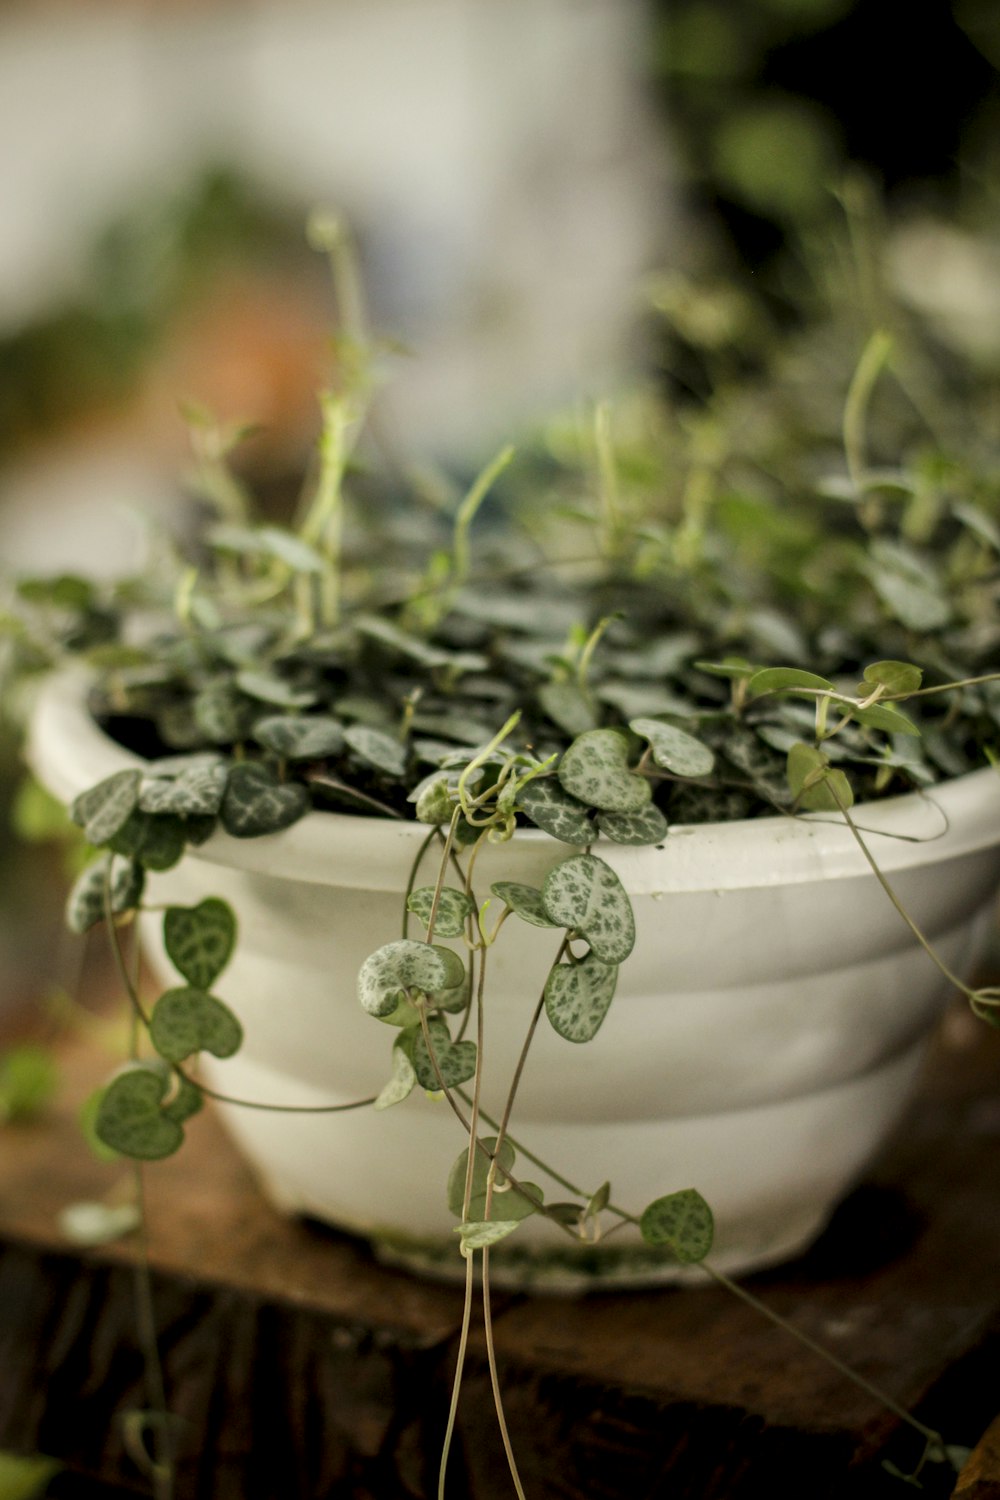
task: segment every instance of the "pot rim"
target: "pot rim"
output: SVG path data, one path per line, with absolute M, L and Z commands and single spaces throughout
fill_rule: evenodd
M 662 845 L 636 847 L 600 842 L 597 850 L 633 894 L 648 895 L 710 890 L 718 891 L 870 876 L 871 868 L 849 829 L 829 815 L 816 813 L 794 818 L 782 815 L 714 824 L 672 825 Z M 429 828 L 416 822 L 315 810 L 282 832 L 242 841 L 220 832 L 186 856 L 210 864 L 323 885 L 342 883 L 369 890 L 402 889 L 409 867 Z M 1000 845 L 1000 771 L 989 765 L 933 787 L 854 806 L 853 816 L 885 873 L 921 867 Z M 40 688 L 29 723 L 27 761 L 47 789 L 67 804 L 82 791 L 119 770 L 149 764 L 102 732 L 86 708 L 87 674 L 72 669 L 52 675 Z M 541 879 L 545 869 L 574 849 L 537 829 L 520 829 L 511 844 L 488 848 L 483 875 Z

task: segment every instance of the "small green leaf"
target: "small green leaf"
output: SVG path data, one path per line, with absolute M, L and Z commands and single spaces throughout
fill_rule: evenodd
M 562 755 L 557 772 L 560 783 L 565 790 L 588 806 L 614 812 L 635 812 L 648 804 L 652 794 L 650 783 L 630 770 L 628 739 L 615 729 L 597 729 L 578 736 Z
M 123 826 L 108 843 L 112 851 L 132 859 L 153 871 L 165 871 L 178 863 L 183 854 L 188 834 L 188 821 L 172 815 L 149 815 L 135 810 Z
M 435 935 L 449 939 L 463 935 L 467 918 L 475 914 L 475 907 L 467 893 L 456 888 L 444 887 L 441 891 L 435 919 Z M 435 887 L 424 887 L 412 892 L 407 901 L 407 910 L 417 916 L 426 930 L 434 903 Z
M 229 772 L 223 762 L 208 766 L 197 766 L 189 768 L 172 780 L 161 776 L 145 782 L 141 789 L 138 804 L 140 811 L 147 814 L 170 814 L 184 818 L 214 816 L 219 812 Z
M 105 917 L 105 878 L 111 859 L 111 855 L 101 855 L 87 866 L 77 879 L 68 898 L 66 910 L 66 922 L 71 931 L 77 934 L 84 933 Z M 141 866 L 132 860 L 116 860 L 113 869 L 111 888 L 111 905 L 113 913 L 117 915 L 136 908 L 141 900 L 146 873 Z
M 363 1007 L 369 1014 L 382 1019 L 389 1017 L 401 1003 L 409 1001 L 410 995 L 432 995 L 437 991 L 453 987 L 449 982 L 449 970 L 439 949 L 427 943 L 406 939 L 384 945 L 365 960 L 358 975 L 358 997 Z
M 449 1089 L 457 1087 L 474 1076 L 476 1069 L 477 1048 L 475 1043 L 467 1040 L 453 1043 L 446 1023 L 440 1017 L 433 1017 L 428 1021 L 427 1028 L 434 1059 L 433 1062 L 422 1028 L 413 1028 L 405 1032 L 400 1039 L 400 1045 L 406 1049 L 420 1086 L 430 1092 L 438 1092 L 443 1085 Z
M 518 789 L 517 803 L 532 823 L 551 836 L 563 842 L 577 846 L 589 844 L 594 836 L 594 829 L 589 817 L 586 805 L 565 791 L 554 777 L 536 777 Z
M 417 1082 L 416 1073 L 406 1049 L 399 1043 L 404 1039 L 399 1037 L 393 1047 L 391 1057 L 392 1070 L 391 1077 L 374 1102 L 374 1109 L 381 1111 L 401 1102 L 409 1096 Z
M 450 821 L 454 805 L 448 777 L 442 775 L 431 778 L 420 792 L 416 800 L 416 818 L 421 823 L 439 826 Z
M 922 684 L 923 674 L 921 669 L 913 664 L 900 661 L 886 660 L 873 663 L 866 667 L 863 674 L 865 687 L 859 690 L 862 694 L 881 684 L 890 695 L 910 694 L 918 690 Z
M 226 966 L 231 956 L 236 938 L 236 919 L 231 907 L 219 898 L 207 898 L 194 907 L 169 907 L 163 918 L 164 945 L 168 956 L 176 969 L 196 989 L 208 990 Z
M 921 731 L 908 716 L 891 704 L 875 703 L 866 708 L 853 710 L 852 718 L 866 727 L 875 729 L 887 734 L 903 734 L 920 738 Z
M 204 1107 L 204 1097 L 200 1088 L 189 1080 L 175 1075 L 175 1087 L 172 1096 L 163 1107 L 163 1114 L 178 1124 L 182 1124 Z
M 590 1041 L 600 1028 L 614 995 L 618 976 L 618 966 L 603 963 L 590 952 L 581 962 L 556 964 L 550 972 L 545 988 L 545 1008 L 549 1021 L 558 1034 L 570 1042 L 581 1043 Z
M 673 725 L 653 718 L 638 718 L 631 722 L 630 727 L 635 733 L 649 742 L 654 762 L 660 767 L 676 775 L 695 778 L 709 775 L 714 765 L 714 755 L 711 749 L 696 737 Z
M 828 757 L 818 748 L 804 743 L 797 743 L 789 751 L 787 761 L 787 777 L 789 787 L 799 809 L 813 811 L 836 811 L 853 805 L 853 790 L 844 772 L 831 767 Z
M 201 735 L 211 743 L 226 746 L 235 744 L 245 738 L 257 709 L 228 679 L 211 684 L 196 694 L 191 705 L 194 720 Z
M 763 669 L 754 673 L 748 684 L 748 697 L 755 698 L 768 694 L 793 692 L 797 689 L 806 689 L 811 697 L 815 691 L 825 692 L 835 690 L 835 685 L 826 678 L 805 670 L 796 668 L 779 667 Z
M 139 770 L 127 769 L 114 774 L 76 798 L 70 809 L 71 819 L 83 828 L 88 842 L 99 847 L 114 837 L 128 820 L 138 803 L 141 774 Z
M 257 701 L 288 709 L 309 708 L 316 700 L 316 692 L 309 690 L 299 690 L 278 674 L 245 669 L 238 672 L 235 679 L 236 685 L 243 694 Z
M 714 1234 L 714 1221 L 710 1207 L 700 1193 L 692 1188 L 672 1193 L 656 1200 L 647 1207 L 640 1219 L 640 1233 L 648 1244 L 665 1247 L 679 1263 L 688 1264 L 700 1262 L 711 1252 Z
M 320 760 L 339 753 L 344 747 L 344 729 L 334 718 L 319 715 L 307 717 L 276 715 L 258 721 L 253 728 L 253 738 L 267 749 L 287 760 Z
M 542 900 L 542 892 L 536 888 L 517 882 L 502 881 L 493 883 L 491 887 L 492 892 L 509 906 L 513 912 L 523 920 L 537 927 L 552 928 L 556 926 L 546 913 Z
M 484 1249 L 504 1239 L 517 1229 L 522 1221 L 518 1219 L 506 1220 L 473 1221 L 465 1222 L 455 1228 L 455 1232 L 461 1236 L 461 1250 L 464 1255 L 478 1249 Z
M 668 822 L 656 804 L 651 804 L 635 813 L 621 813 L 601 812 L 597 814 L 596 822 L 600 831 L 610 840 L 623 845 L 646 846 L 662 843 L 668 832 Z
M 406 766 L 407 757 L 405 745 L 385 732 L 356 723 L 344 730 L 344 739 L 349 747 L 360 759 L 388 775 L 395 777 L 403 776 Z
M 151 1017 L 150 1037 L 155 1050 L 170 1063 L 180 1063 L 196 1052 L 204 1050 L 219 1058 L 231 1057 L 239 1048 L 243 1038 L 242 1028 L 234 1015 L 222 1001 L 200 989 L 186 987 L 168 990 L 157 1001 Z
M 543 903 L 550 918 L 559 926 L 579 932 L 589 943 L 597 957 L 608 964 L 621 964 L 631 953 L 635 940 L 634 916 L 629 898 L 616 874 L 605 862 L 590 854 L 581 854 L 562 861 L 549 872 L 543 885 Z
M 232 837 L 253 838 L 282 830 L 299 820 L 310 809 L 307 789 L 299 783 L 281 783 L 266 767 L 254 762 L 236 764 L 230 772 L 220 814 L 223 826 Z
M 140 1160 L 158 1160 L 173 1154 L 183 1143 L 183 1130 L 179 1124 L 165 1115 L 162 1106 L 170 1084 L 170 1073 L 161 1063 L 135 1063 L 128 1065 L 111 1080 L 102 1094 L 95 1121 L 95 1133 L 104 1144 L 123 1155 Z

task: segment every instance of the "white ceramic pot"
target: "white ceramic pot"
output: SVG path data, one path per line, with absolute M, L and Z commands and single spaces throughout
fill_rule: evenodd
M 512 1134 L 587 1192 L 610 1179 L 616 1201 L 638 1213 L 653 1197 L 693 1185 L 709 1200 L 716 1217 L 716 1266 L 743 1271 L 789 1257 L 810 1242 L 901 1116 L 949 989 L 880 889 L 849 832 L 833 819 L 817 817 L 672 828 L 662 848 L 601 847 L 633 898 L 638 938 L 607 1019 L 594 1042 L 579 1048 L 541 1025 L 518 1094 Z M 219 834 L 152 885 L 154 900 L 191 904 L 212 893 L 231 901 L 242 924 L 238 952 L 216 988 L 244 1022 L 245 1044 L 234 1059 L 204 1068 L 211 1085 L 234 1096 L 296 1105 L 338 1103 L 377 1093 L 388 1078 L 392 1031 L 363 1013 L 356 997 L 356 973 L 369 952 L 398 936 L 408 870 L 426 830 L 408 823 L 314 812 L 284 833 L 242 843 Z M 226 1108 L 224 1117 L 275 1203 L 373 1238 L 382 1249 L 445 1275 L 463 1271 L 444 1194 L 448 1171 L 464 1144 L 448 1105 L 419 1095 L 389 1110 L 311 1117 Z M 1000 872 L 1000 776 L 987 768 L 932 790 L 857 808 L 856 818 L 899 897 L 954 970 L 969 971 L 993 923 Z M 483 1103 L 497 1114 L 558 936 L 510 919 L 490 957 Z M 531 1219 L 495 1252 L 498 1280 L 554 1285 L 646 1283 L 677 1278 L 678 1272 L 624 1231 L 596 1251 L 574 1252 L 551 1225 Z M 100 733 L 84 709 L 79 687 L 58 680 L 43 692 L 34 721 L 31 758 L 44 784 L 65 800 L 136 759 Z M 477 888 L 504 877 L 535 884 L 569 849 L 535 830 L 486 852 L 477 868 Z M 566 1196 L 531 1168 L 552 1199 Z

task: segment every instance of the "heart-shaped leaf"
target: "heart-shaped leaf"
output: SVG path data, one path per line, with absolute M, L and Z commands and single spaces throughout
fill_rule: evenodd
M 171 814 L 181 817 L 213 817 L 219 812 L 229 772 L 222 762 L 211 765 L 191 767 L 173 779 L 158 777 L 145 782 L 140 793 L 138 805 L 142 812 L 148 814 Z
M 714 764 L 714 754 L 710 748 L 691 734 L 673 725 L 652 718 L 638 718 L 631 722 L 630 727 L 634 732 L 649 742 L 654 762 L 660 767 L 676 775 L 687 777 L 702 777 L 710 774 Z
M 476 1070 L 477 1046 L 467 1039 L 453 1044 L 445 1021 L 433 1016 L 428 1022 L 428 1033 L 433 1054 L 433 1062 L 422 1028 L 412 1028 L 403 1034 L 399 1044 L 406 1049 L 420 1086 L 430 1092 L 440 1091 L 441 1087 L 455 1088 L 472 1078 Z
M 409 1096 L 417 1082 L 415 1070 L 405 1047 L 399 1045 L 403 1038 L 399 1037 L 393 1047 L 391 1056 L 392 1070 L 391 1077 L 376 1099 L 373 1106 L 375 1110 L 383 1110 L 401 1102 Z
M 107 844 L 127 822 L 138 803 L 141 774 L 139 770 L 127 769 L 115 773 L 76 798 L 70 808 L 70 815 L 73 821 L 83 828 L 88 842 L 95 846 Z
M 161 1109 L 165 1116 L 179 1124 L 184 1122 L 202 1109 L 204 1104 L 204 1097 L 201 1090 L 197 1085 L 186 1078 L 177 1078 L 175 1093 Z
M 179 1123 L 165 1114 L 162 1105 L 170 1086 L 170 1072 L 164 1066 L 153 1063 L 136 1063 L 128 1065 L 109 1082 L 100 1099 L 94 1125 L 96 1135 L 104 1145 L 130 1158 L 141 1160 L 158 1160 L 173 1154 L 183 1142 L 183 1131 Z
M 596 819 L 597 826 L 606 837 L 616 843 L 638 846 L 660 844 L 668 833 L 668 822 L 658 807 L 652 803 L 635 813 L 621 813 L 599 812 Z
M 799 809 L 811 811 L 836 811 L 853 805 L 853 790 L 844 772 L 831 767 L 828 757 L 817 747 L 802 743 L 791 746 L 786 763 L 788 784 Z
M 162 871 L 172 868 L 182 857 L 187 839 L 187 821 L 173 815 L 149 815 L 136 810 L 108 843 L 113 851 L 138 861 L 149 870 Z
M 449 978 L 454 972 L 443 955 L 451 952 L 426 943 L 405 939 L 382 946 L 365 960 L 358 975 L 358 997 L 364 1009 L 373 1016 L 384 1019 L 392 1015 L 400 1004 L 409 1002 L 411 995 L 433 995 L 436 991 L 448 989 L 460 982 L 464 969 L 456 955 L 450 955 L 459 964 L 459 979 Z
M 207 1051 L 219 1058 L 231 1057 L 240 1047 L 243 1035 L 241 1026 L 234 1015 L 222 1001 L 200 989 L 186 987 L 168 990 L 157 1001 L 151 1017 L 150 1038 L 157 1052 L 170 1063 L 179 1063 L 196 1052 Z
M 517 882 L 502 881 L 494 883 L 491 887 L 492 892 L 507 904 L 518 917 L 532 925 L 545 928 L 551 928 L 555 926 L 545 910 L 542 900 L 542 892 L 536 888 Z
M 545 1007 L 548 1018 L 554 1029 L 568 1041 L 579 1043 L 590 1041 L 600 1028 L 614 995 L 618 976 L 618 967 L 601 962 L 592 952 L 576 964 L 557 964 L 552 969 L 545 987 Z
M 467 893 L 456 888 L 445 887 L 441 891 L 435 918 L 435 934 L 441 937 L 451 938 L 463 935 L 467 918 L 475 914 L 475 906 Z M 407 909 L 418 917 L 426 930 L 434 904 L 435 887 L 424 887 L 412 892 L 407 901 Z
M 254 704 L 236 690 L 232 683 L 227 680 L 209 686 L 198 692 L 192 702 L 193 718 L 200 734 L 211 743 L 221 745 L 234 745 L 246 737 L 256 711 Z
M 666 1248 L 675 1260 L 683 1264 L 696 1263 L 705 1259 L 711 1250 L 714 1236 L 714 1221 L 710 1207 L 700 1193 L 692 1188 L 672 1193 L 656 1200 L 647 1207 L 640 1219 L 640 1231 L 644 1240 L 649 1244 Z
M 518 789 L 517 804 L 537 827 L 560 841 L 579 846 L 589 844 L 595 835 L 586 805 L 565 791 L 557 780 L 552 776 L 535 778 Z
M 238 672 L 235 680 L 240 691 L 252 699 L 278 707 L 293 709 L 310 707 L 316 700 L 316 692 L 306 689 L 301 691 L 277 674 L 247 669 Z
M 629 898 L 616 874 L 605 862 L 590 854 L 581 854 L 562 861 L 549 872 L 543 885 L 542 893 L 545 909 L 556 925 L 579 932 L 589 943 L 597 957 L 608 964 L 620 965 L 631 953 L 635 940 L 634 916 Z
M 163 927 L 165 950 L 174 966 L 193 987 L 202 990 L 209 989 L 229 962 L 236 939 L 236 919 L 231 907 L 219 898 L 207 898 L 194 907 L 169 907 L 165 913 Z
M 864 686 L 858 691 L 863 694 L 869 692 L 876 686 L 883 686 L 888 694 L 894 695 L 911 694 L 920 688 L 923 677 L 922 669 L 911 663 L 892 660 L 883 660 L 871 664 L 865 668 L 863 674 Z
M 516 1154 L 506 1137 L 497 1156 L 498 1171 L 495 1178 L 493 1203 L 498 1219 L 508 1222 L 519 1222 L 537 1210 L 537 1204 L 544 1201 L 544 1194 L 536 1184 L 525 1182 L 523 1186 L 536 1202 L 532 1201 L 521 1192 L 511 1187 L 504 1174 L 513 1170 Z M 487 1185 L 491 1162 L 489 1153 L 496 1152 L 496 1137 L 482 1137 L 484 1151 L 476 1148 L 473 1164 L 472 1188 L 467 1222 L 493 1222 L 485 1220 Z M 455 1161 L 448 1178 L 447 1197 L 450 1211 L 461 1218 L 463 1213 L 469 1154 L 467 1147 Z
M 310 806 L 307 789 L 299 783 L 280 783 L 269 769 L 257 763 L 246 762 L 235 765 L 231 770 L 221 808 L 221 820 L 226 831 L 233 837 L 242 838 L 258 837 L 287 828 L 305 814 Z
M 393 777 L 402 776 L 405 770 L 407 757 L 405 746 L 398 740 L 383 731 L 356 723 L 344 731 L 344 740 L 353 752 L 364 762 Z
M 111 859 L 111 855 L 101 855 L 87 866 L 75 882 L 67 901 L 66 918 L 70 930 L 78 934 L 84 933 L 105 917 L 105 880 Z M 145 878 L 144 868 L 132 860 L 117 860 L 113 868 L 111 882 L 111 909 L 116 915 L 137 908 L 141 900 Z
M 253 730 L 253 738 L 264 747 L 287 760 L 319 760 L 339 753 L 344 747 L 344 729 L 336 720 L 327 716 L 303 717 L 276 715 L 258 721 Z
M 650 782 L 630 769 L 628 739 L 615 729 L 595 729 L 581 735 L 565 750 L 558 767 L 558 777 L 563 789 L 588 806 L 608 811 L 635 812 L 649 803 L 652 793 Z

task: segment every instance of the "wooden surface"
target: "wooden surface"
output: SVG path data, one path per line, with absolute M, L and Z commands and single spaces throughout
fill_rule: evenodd
M 179 1500 L 388 1500 L 432 1495 L 461 1313 L 460 1292 L 381 1267 L 362 1242 L 279 1216 L 265 1204 L 213 1115 L 192 1121 L 182 1155 L 146 1169 L 156 1307 L 171 1410 L 179 1415 Z M 908 1491 L 882 1469 L 882 1459 L 912 1467 L 921 1445 L 892 1414 L 751 1310 L 710 1285 L 703 1289 L 582 1298 L 497 1298 L 495 1332 L 511 1431 L 529 1500 L 769 1497 L 900 1496 Z M 1000 1036 L 956 1008 L 907 1125 L 810 1254 L 791 1266 L 747 1281 L 753 1292 L 957 1444 L 974 1447 L 1000 1409 Z M 43 1121 L 0 1134 L 0 1449 L 48 1454 L 127 1492 L 150 1493 L 123 1440 L 122 1415 L 145 1404 L 134 1300 L 133 1241 L 80 1251 L 61 1235 L 58 1215 L 67 1204 L 123 1193 L 128 1168 L 96 1161 L 79 1138 L 75 1111 L 112 1061 L 92 1040 L 63 1049 L 64 1086 L 58 1104 Z M 474 1331 L 448 1490 L 451 1500 L 495 1500 L 512 1495 L 493 1415 L 482 1334 Z M 965 1471 L 963 1500 L 1000 1496 L 996 1432 Z M 924 1493 L 948 1495 L 955 1480 L 936 1468 Z

